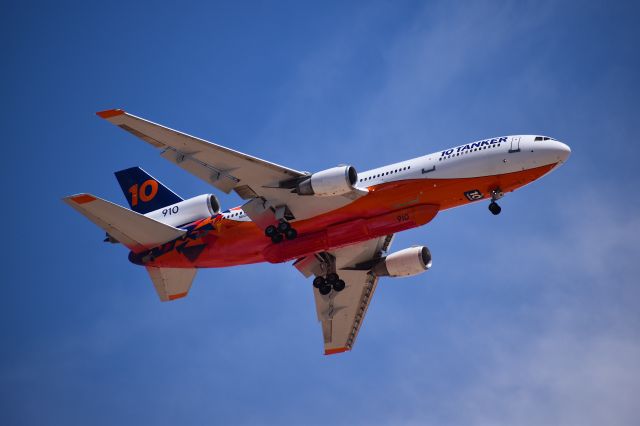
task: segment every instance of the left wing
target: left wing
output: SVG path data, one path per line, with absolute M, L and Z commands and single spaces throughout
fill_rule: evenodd
M 334 354 L 351 350 L 363 321 L 377 284 L 378 278 L 367 270 L 359 270 L 353 267 L 359 264 L 367 263 L 379 259 L 390 246 L 394 235 L 374 239 L 335 250 L 327 253 L 335 258 L 336 271 L 346 284 L 346 288 L 339 292 L 333 291 L 325 296 L 321 295 L 317 289 L 313 288 L 318 319 L 321 323 L 324 340 L 325 355 Z M 294 265 L 304 274 L 308 276 L 322 273 L 317 262 L 305 258 L 297 261 Z

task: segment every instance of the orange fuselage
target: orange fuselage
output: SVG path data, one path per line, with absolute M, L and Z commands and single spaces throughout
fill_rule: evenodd
M 315 217 L 294 222 L 299 235 L 295 240 L 274 244 L 257 225 L 250 221 L 237 221 L 218 215 L 199 222 L 186 238 L 163 245 L 151 256 L 129 257 L 133 262 L 155 267 L 194 268 L 222 267 L 262 262 L 278 263 L 296 259 L 311 253 L 329 250 L 423 225 L 432 220 L 439 211 L 471 203 L 463 194 L 470 190 L 478 190 L 485 195 L 498 188 L 504 192 L 511 192 L 543 176 L 554 168 L 556 164 L 549 165 L 498 175 L 464 178 L 398 180 L 368 187 L 368 194 L 343 207 Z

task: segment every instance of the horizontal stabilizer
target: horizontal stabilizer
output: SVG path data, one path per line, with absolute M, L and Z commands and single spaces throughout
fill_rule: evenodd
M 63 201 L 79 212 L 114 238 L 135 252 L 146 250 L 175 239 L 185 234 L 187 231 L 167 225 L 118 205 L 89 194 L 79 194 L 63 198 Z
M 147 270 L 152 280 L 158 295 L 161 301 L 169 301 L 184 297 L 188 294 L 193 280 L 197 271 L 195 268 L 169 268 L 147 267 Z

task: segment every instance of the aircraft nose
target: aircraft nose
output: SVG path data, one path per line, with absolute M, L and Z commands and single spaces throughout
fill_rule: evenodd
M 554 147 L 554 151 L 556 151 L 556 153 L 558 161 L 562 162 L 563 164 L 567 160 L 571 153 L 571 151 L 570 147 L 566 144 L 562 142 L 558 141 L 553 141 L 555 142 Z

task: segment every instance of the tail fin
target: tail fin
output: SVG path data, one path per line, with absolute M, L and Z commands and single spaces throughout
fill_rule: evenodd
M 103 229 L 117 240 L 135 252 L 139 252 L 154 247 L 182 236 L 186 231 L 172 227 L 120 206 L 89 194 L 77 194 L 77 195 L 65 197 L 63 201 L 82 214 L 95 224 Z
M 184 200 L 140 167 L 132 167 L 114 173 L 124 194 L 132 210 L 141 214 L 145 214 Z

